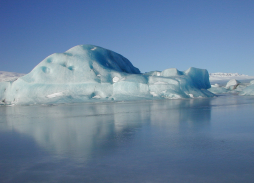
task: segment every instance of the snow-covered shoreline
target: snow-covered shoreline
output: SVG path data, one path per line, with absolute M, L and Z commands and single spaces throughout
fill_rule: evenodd
M 226 73 L 218 72 L 216 73 L 209 73 L 209 76 L 214 77 L 237 77 L 242 76 L 240 77 L 245 76 L 249 76 L 247 75 L 236 73 Z

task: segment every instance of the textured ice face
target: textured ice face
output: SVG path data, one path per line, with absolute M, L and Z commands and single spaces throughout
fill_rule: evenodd
M 189 68 L 185 73 L 174 68 L 165 70 L 161 72 L 157 71 L 141 74 L 139 70 L 126 58 L 114 52 L 97 46 L 89 45 L 80 45 L 74 47 L 63 53 L 56 53 L 49 56 L 41 62 L 28 74 L 20 78 L 12 83 L 8 82 L 0 84 L 0 99 L 3 104 L 36 104 L 63 103 L 93 101 L 123 100 L 146 99 L 154 99 L 167 98 L 171 99 L 180 98 L 207 97 L 215 96 L 207 90 L 210 86 L 208 71 L 204 69 Z

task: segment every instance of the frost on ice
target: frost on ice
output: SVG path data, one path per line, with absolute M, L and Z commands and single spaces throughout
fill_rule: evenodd
M 154 71 L 142 74 L 128 59 L 114 52 L 97 46 L 89 45 L 80 45 L 74 47 L 63 53 L 56 53 L 49 56 L 41 62 L 28 74 L 12 82 L 4 82 L 0 83 L 0 99 L 2 104 L 34 104 L 63 103 L 93 101 L 122 100 L 147 99 L 161 99 L 166 98 L 170 99 L 179 98 L 211 97 L 215 95 L 206 90 L 211 87 L 207 70 L 203 69 L 191 68 L 185 71 L 179 71 L 175 68 L 167 69 L 163 71 Z

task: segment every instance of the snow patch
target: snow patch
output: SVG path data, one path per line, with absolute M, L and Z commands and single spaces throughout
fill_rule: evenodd
M 210 86 L 212 87 L 220 87 L 220 85 L 216 83 L 213 85 Z
M 114 77 L 113 79 L 113 83 L 118 82 L 120 79 L 118 77 Z
M 59 93 L 54 93 L 46 96 L 47 98 L 51 98 L 60 97 L 64 95 L 64 93 L 62 92 L 57 92 Z
M 164 85 L 162 84 L 168 84 L 168 83 L 160 81 L 153 83 L 156 85 L 162 85 L 160 84 Z
M 154 92 L 150 92 L 150 94 L 154 97 L 158 96 L 159 95 Z

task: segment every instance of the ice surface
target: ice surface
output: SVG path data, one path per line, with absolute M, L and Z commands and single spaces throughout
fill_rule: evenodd
M 224 87 L 210 87 L 212 88 L 208 89 L 209 91 L 216 94 L 220 94 L 229 92 L 229 90 Z
M 195 82 L 193 82 L 196 87 L 200 89 L 207 89 L 211 87 L 209 80 L 209 75 L 207 70 L 203 69 L 199 69 L 191 67 L 192 68 L 189 68 L 186 72 L 185 70 L 185 75 L 187 75 Z
M 57 103 L 83 102 L 88 101 L 128 100 L 139 99 L 159 99 L 166 98 L 170 99 L 179 98 L 206 97 L 211 97 L 215 95 L 206 90 L 211 87 L 207 70 L 194 68 L 192 67 L 183 72 L 173 68 L 162 71 L 163 72 L 155 71 L 143 74 L 126 58 L 114 52 L 97 46 L 89 45 L 80 45 L 74 47 L 63 53 L 56 53 L 49 56 L 42 61 L 28 74 L 20 78 L 13 82 L 0 83 L 0 98 L 3 104 L 34 104 Z
M 254 95 L 254 84 L 252 84 L 243 89 L 240 93 L 240 95 Z
M 169 68 L 171 69 L 167 69 L 161 72 L 161 76 L 168 77 L 172 76 L 176 76 L 183 75 L 183 73 L 179 71 L 175 68 Z
M 211 87 L 219 87 L 221 86 L 217 83 L 213 84 L 215 85 L 211 85 Z
M 253 97 L 247 97 L 232 95 L 226 95 L 222 97 L 190 100 L 176 100 L 137 101 L 103 103 L 62 105 L 45 107 L 40 105 L 29 107 L 25 106 L 5 107 L 0 107 L 0 182 L 84 182 L 110 182 L 114 183 L 121 182 L 152 182 L 157 183 L 164 182 L 215 183 L 228 182 L 226 183 L 237 182 L 251 183 L 254 179 L 254 158 L 253 154 L 254 150 L 254 118 Z
M 241 90 L 240 95 L 254 95 L 254 80 L 252 80 L 251 82 L 250 80 L 249 86 L 246 87 L 242 89 L 242 92 Z
M 152 71 L 144 73 L 144 75 L 155 76 L 161 76 L 161 71 Z

